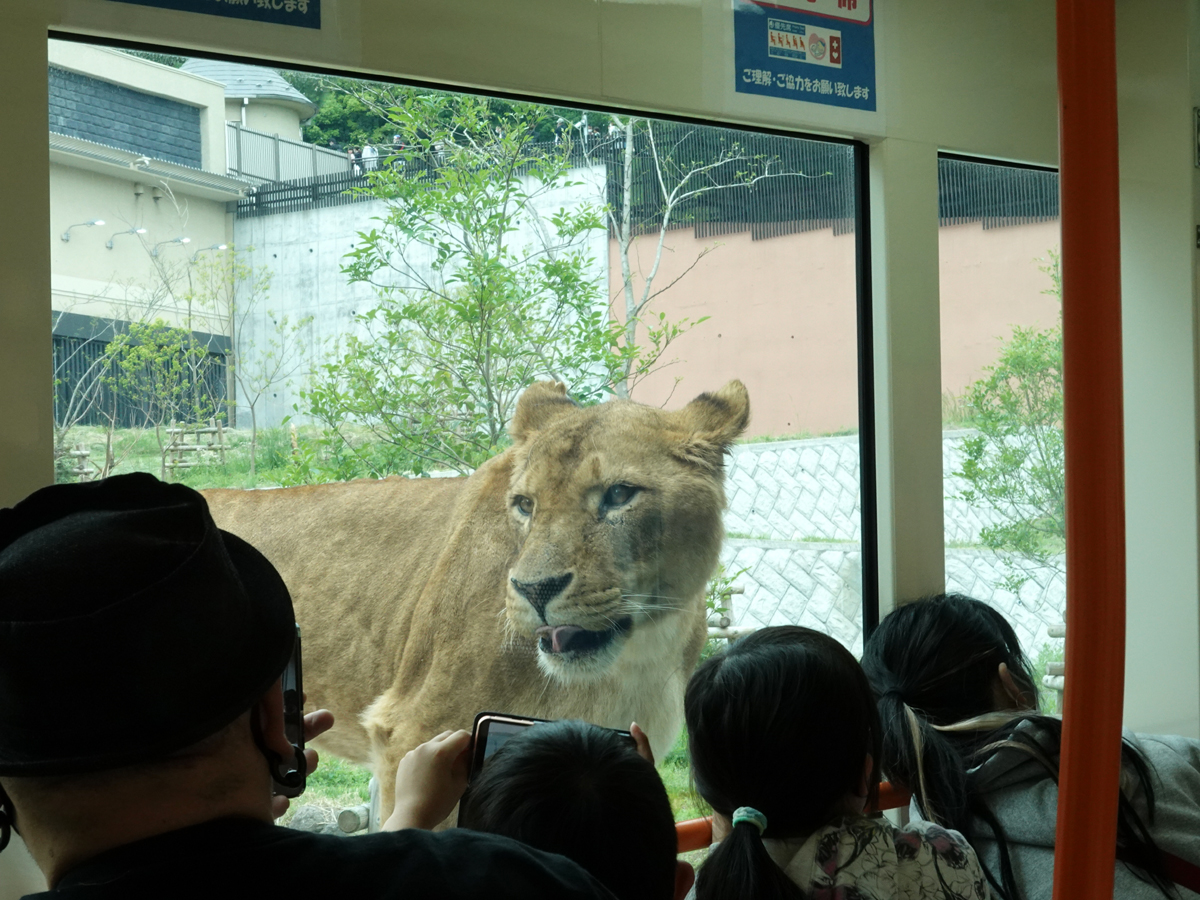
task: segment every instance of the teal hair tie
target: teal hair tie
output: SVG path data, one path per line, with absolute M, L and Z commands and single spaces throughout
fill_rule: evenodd
M 752 824 L 756 827 L 760 836 L 764 833 L 767 827 L 767 818 L 763 813 L 751 807 L 739 807 L 734 812 L 731 820 L 733 828 L 744 822 Z

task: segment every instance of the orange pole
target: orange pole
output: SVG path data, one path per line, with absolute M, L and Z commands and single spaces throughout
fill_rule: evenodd
M 1064 717 L 1053 890 L 1056 900 L 1111 900 L 1113 893 L 1124 676 L 1125 618 L 1125 565 L 1118 149 L 1114 0 L 1058 0 L 1057 5 L 1065 416 L 1067 611 Z
M 710 816 L 696 819 L 681 821 L 676 823 L 677 839 L 677 853 L 690 852 L 708 847 L 712 842 L 712 821 Z

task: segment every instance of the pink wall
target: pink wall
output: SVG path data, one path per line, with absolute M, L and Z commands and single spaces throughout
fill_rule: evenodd
M 855 235 L 834 236 L 829 229 L 752 242 L 749 232 L 697 240 L 690 229 L 668 232 L 662 263 L 654 285 L 667 285 L 690 265 L 705 248 L 713 248 L 689 274 L 650 304 L 653 312 L 665 312 L 669 319 L 711 317 L 670 345 L 664 359 L 681 361 L 649 376 L 634 389 L 633 398 L 649 404 L 679 406 L 697 394 L 720 387 L 731 378 L 741 378 L 750 392 L 752 416 L 748 434 L 752 436 L 827 432 L 857 425 L 856 307 L 854 269 Z M 656 235 L 638 237 L 630 256 L 635 262 L 635 289 L 642 289 L 638 273 L 652 266 Z M 615 315 L 624 320 L 620 262 L 615 241 L 610 241 L 610 285 Z
M 1060 307 L 1057 298 L 1040 293 L 1052 287 L 1050 277 L 1038 269 L 1049 262 L 1049 250 L 1057 251 L 1060 244 L 1059 222 L 1052 222 L 984 230 L 978 223 L 943 227 L 939 230 L 942 389 L 960 396 L 967 386 L 982 376 L 984 367 L 994 362 L 1001 338 L 1011 336 L 1013 325 L 1047 327 L 1058 322 Z
M 663 358 L 680 360 L 647 378 L 634 389 L 633 397 L 648 404 L 678 407 L 697 394 L 739 377 L 749 388 L 753 414 L 747 436 L 817 434 L 857 427 L 856 303 L 853 234 L 836 235 L 826 229 L 753 242 L 748 232 L 698 240 L 689 228 L 668 233 L 656 286 L 664 286 L 682 274 L 707 247 L 712 249 L 680 281 L 650 304 L 652 313 L 665 312 L 669 319 L 711 317 L 672 344 Z M 1057 321 L 1057 300 L 1039 293 L 1051 285 L 1035 260 L 1058 246 L 1058 222 L 985 230 L 978 224 L 940 228 L 943 387 L 958 394 L 995 359 L 999 337 L 1010 333 L 1013 324 L 1047 326 Z M 656 235 L 637 238 L 633 252 L 636 291 L 641 289 L 640 273 L 652 266 Z M 610 241 L 610 285 L 614 316 L 625 318 L 616 241 Z

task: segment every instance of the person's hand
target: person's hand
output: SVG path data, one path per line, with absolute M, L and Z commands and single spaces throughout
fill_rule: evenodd
M 305 744 L 331 729 L 335 721 L 333 715 L 329 710 L 321 709 L 303 716 Z M 281 795 L 274 795 L 272 799 L 272 812 L 273 818 L 277 819 L 283 815 L 289 807 L 289 798 Z M 307 746 L 303 752 L 306 760 L 306 777 L 311 774 L 317 769 L 319 762 L 318 752 Z
M 385 832 L 408 828 L 432 829 L 448 817 L 467 787 L 470 760 L 471 732 L 461 730 L 445 732 L 409 751 L 400 762 L 397 768 L 394 811 L 382 827 Z
M 631 724 L 629 731 L 634 739 L 638 754 L 654 765 L 655 761 L 648 737 L 642 728 L 635 722 Z

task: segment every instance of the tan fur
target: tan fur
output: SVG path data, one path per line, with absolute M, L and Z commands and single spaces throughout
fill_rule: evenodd
M 477 711 L 494 710 L 548 718 L 575 717 L 622 729 L 635 720 L 646 730 L 659 759 L 670 750 L 682 724 L 682 692 L 706 638 L 704 590 L 716 564 L 723 533 L 723 453 L 749 421 L 745 386 L 734 380 L 717 393 L 701 395 L 680 411 L 666 412 L 622 399 L 582 409 L 569 401 L 561 384 L 536 383 L 523 394 L 510 427 L 515 444 L 464 479 L 389 479 L 255 491 L 217 490 L 205 492 L 217 523 L 258 547 L 277 566 L 291 590 L 304 639 L 304 681 L 309 707 L 332 709 L 338 722 L 316 745 L 351 760 L 370 763 L 382 786 L 382 815 L 391 810 L 396 764 L 408 749 L 447 728 L 469 728 Z M 538 648 L 537 626 L 576 625 L 598 632 L 627 619 L 633 626 L 592 654 L 549 654 Z M 571 582 L 544 608 L 544 621 L 512 584 L 568 575 Z M 641 489 L 620 508 L 600 508 L 606 489 L 624 483 Z M 515 502 L 530 497 L 533 515 L 522 515 Z

